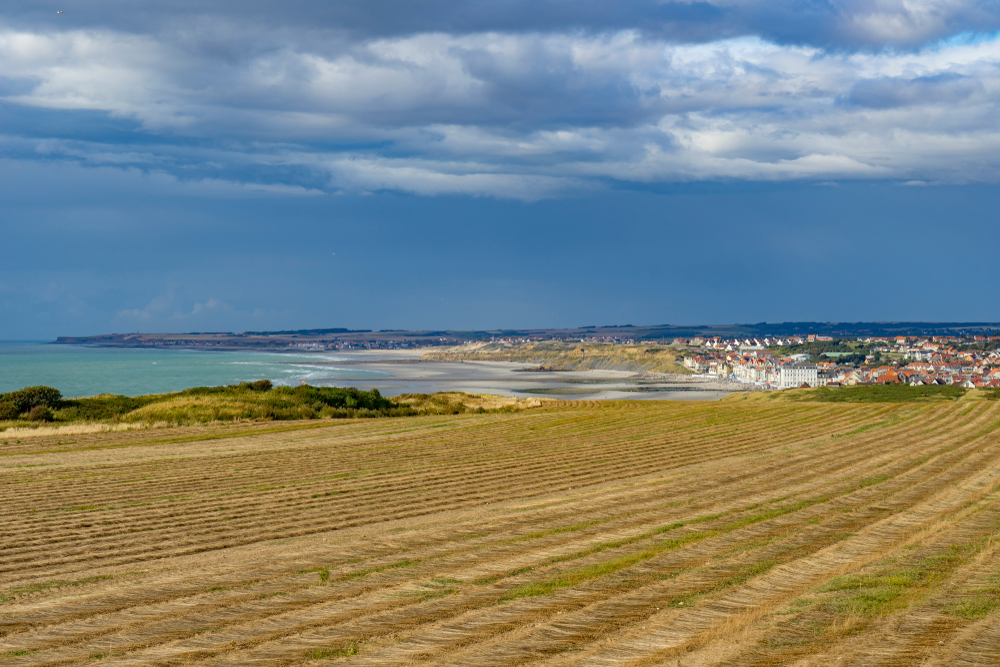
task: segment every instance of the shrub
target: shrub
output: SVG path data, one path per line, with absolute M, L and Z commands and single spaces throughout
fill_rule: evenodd
M 27 411 L 37 405 L 42 405 L 50 408 L 57 407 L 62 397 L 59 390 L 44 386 L 34 386 L 0 395 L 0 402 L 11 403 L 19 414 Z
M 61 421 L 116 421 L 122 416 L 132 411 L 142 407 L 156 400 L 155 396 L 128 397 L 122 395 L 104 394 L 98 396 L 61 401 L 58 416 Z
M 242 390 L 262 392 L 270 391 L 273 387 L 272 382 L 268 379 L 259 379 L 261 380 L 249 381 L 243 381 L 236 385 L 228 385 L 226 389 L 234 388 L 238 390 Z
M 49 422 L 53 421 L 53 412 L 47 405 L 35 405 L 30 411 L 28 417 L 29 421 Z
M 19 418 L 19 412 L 14 404 L 9 401 L 0 402 L 0 421 L 14 420 Z
M 270 379 L 261 379 L 250 382 L 241 383 L 241 386 L 246 385 L 249 390 L 266 392 L 272 390 L 273 385 Z
M 393 407 L 392 401 L 383 397 L 377 389 L 366 391 L 351 387 L 346 388 L 328 387 L 316 387 L 308 385 L 299 385 L 292 390 L 294 398 L 299 402 L 312 405 L 321 404 L 333 408 L 362 409 L 374 411 L 384 411 Z
M 218 387 L 197 387 L 174 393 L 132 397 L 108 394 L 89 397 L 58 400 L 58 390 L 46 388 L 31 388 L 0 396 L 0 421 L 6 413 L 11 419 L 28 418 L 27 412 L 37 405 L 47 408 L 48 413 L 41 411 L 31 418 L 38 420 L 51 420 L 63 423 L 83 421 L 100 422 L 148 422 L 191 423 L 242 420 L 271 420 L 333 418 L 370 418 L 413 415 L 423 412 L 408 406 L 400 406 L 380 394 L 378 390 L 365 391 L 354 388 L 300 386 L 296 387 L 276 386 L 265 379 Z M 52 405 L 36 402 L 23 406 L 26 397 L 47 399 Z

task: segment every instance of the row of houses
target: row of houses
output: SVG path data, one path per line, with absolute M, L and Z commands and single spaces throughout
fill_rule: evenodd
M 386 350 L 413 349 L 428 346 L 425 341 L 416 342 L 409 340 L 330 340 L 319 342 L 309 342 L 289 343 L 287 347 L 294 350 L 311 351 L 369 350 Z M 458 339 L 446 339 L 442 338 L 435 344 L 444 345 L 451 345 L 456 343 Z
M 833 362 L 806 362 L 798 355 L 791 357 L 777 357 L 771 352 L 754 350 L 715 356 L 695 355 L 684 359 L 683 364 L 696 373 L 729 378 L 764 389 L 781 389 L 806 386 L 849 386 L 863 384 L 953 385 L 965 387 L 1000 388 L 1000 357 L 994 353 L 977 360 L 942 361 L 938 363 L 926 362 L 912 362 L 904 366 L 889 365 L 852 367 L 840 366 Z
M 705 338 L 697 337 L 687 339 L 683 338 L 676 338 L 673 342 L 673 346 L 694 347 L 702 347 L 713 350 L 733 350 L 750 348 L 763 349 L 774 347 L 797 345 L 805 343 L 830 341 L 835 340 L 829 336 L 811 334 L 806 336 L 778 337 L 740 337 L 729 339 L 718 337 Z
M 807 385 L 813 387 L 828 384 L 829 372 L 825 368 L 821 374 L 819 364 L 801 362 L 791 358 L 775 358 L 772 354 L 756 352 L 741 354 L 729 354 L 724 357 L 707 357 L 698 355 L 684 359 L 684 365 L 696 373 L 729 378 L 745 383 L 768 389 L 782 389 Z

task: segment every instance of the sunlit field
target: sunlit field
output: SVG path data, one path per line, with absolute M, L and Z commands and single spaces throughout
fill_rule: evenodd
M 0 436 L 0 664 L 281 665 L 311 664 L 394 665 L 998 665 L 1000 655 L 1000 402 L 965 398 L 919 403 L 829 403 L 735 400 L 716 403 L 554 403 L 517 412 L 230 424 L 94 433 Z

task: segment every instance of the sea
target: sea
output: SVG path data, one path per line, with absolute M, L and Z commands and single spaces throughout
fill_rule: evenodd
M 387 376 L 382 372 L 358 368 L 337 368 L 336 361 L 345 359 L 334 353 L 304 353 L 101 348 L 55 344 L 39 341 L 0 341 L 0 392 L 9 392 L 28 386 L 43 385 L 57 388 L 68 398 L 110 393 L 132 396 L 171 392 L 199 386 L 218 386 L 247 380 L 268 379 L 278 385 L 297 385 L 304 381 L 317 386 L 341 385 L 339 378 L 378 380 Z

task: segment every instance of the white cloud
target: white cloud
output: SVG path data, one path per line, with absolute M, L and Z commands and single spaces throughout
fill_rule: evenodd
M 948 23 L 956 17 L 975 13 L 975 4 L 965 0 L 863 0 L 856 0 L 848 5 L 844 23 L 845 30 L 873 43 L 917 43 L 940 34 L 948 28 Z
M 258 308 L 253 313 L 241 312 L 228 303 L 215 298 L 210 298 L 202 302 L 196 302 L 186 308 L 180 304 L 174 290 L 170 289 L 166 293 L 154 297 L 142 308 L 120 310 L 115 316 L 115 320 L 124 324 L 139 323 L 147 325 L 154 322 L 164 326 L 170 326 L 186 323 L 190 325 L 200 320 L 211 321 L 220 316 L 245 318 L 259 318 L 266 313 Z
M 175 295 L 170 291 L 169 293 L 155 297 L 142 308 L 130 309 L 126 309 L 118 312 L 115 317 L 116 320 L 144 322 L 148 322 L 155 317 L 161 317 L 166 315 L 175 302 Z
M 87 164 L 135 168 L 168 174 L 193 190 L 217 194 L 359 192 L 393 189 L 425 195 L 460 194 L 536 199 L 599 186 L 606 179 L 640 182 L 729 178 L 754 180 L 878 178 L 935 182 L 1000 181 L 1000 130 L 995 124 L 1000 100 L 1000 39 L 943 42 L 912 52 L 828 52 L 816 46 L 785 46 L 750 37 L 686 45 L 655 40 L 629 29 L 605 33 L 448 34 L 428 33 L 342 44 L 324 51 L 286 43 L 245 50 L 239 57 L 216 58 L 188 47 L 190 35 L 131 35 L 109 30 L 42 32 L 0 29 L 0 69 L 8 79 L 31 84 L 2 99 L 25 108 L 101 112 L 139 122 L 135 142 L 25 138 L 7 140 L 8 150 L 33 144 L 37 155 Z M 874 31 L 886 16 L 915 35 L 939 29 L 931 25 L 960 2 L 885 2 L 851 13 L 860 30 Z

